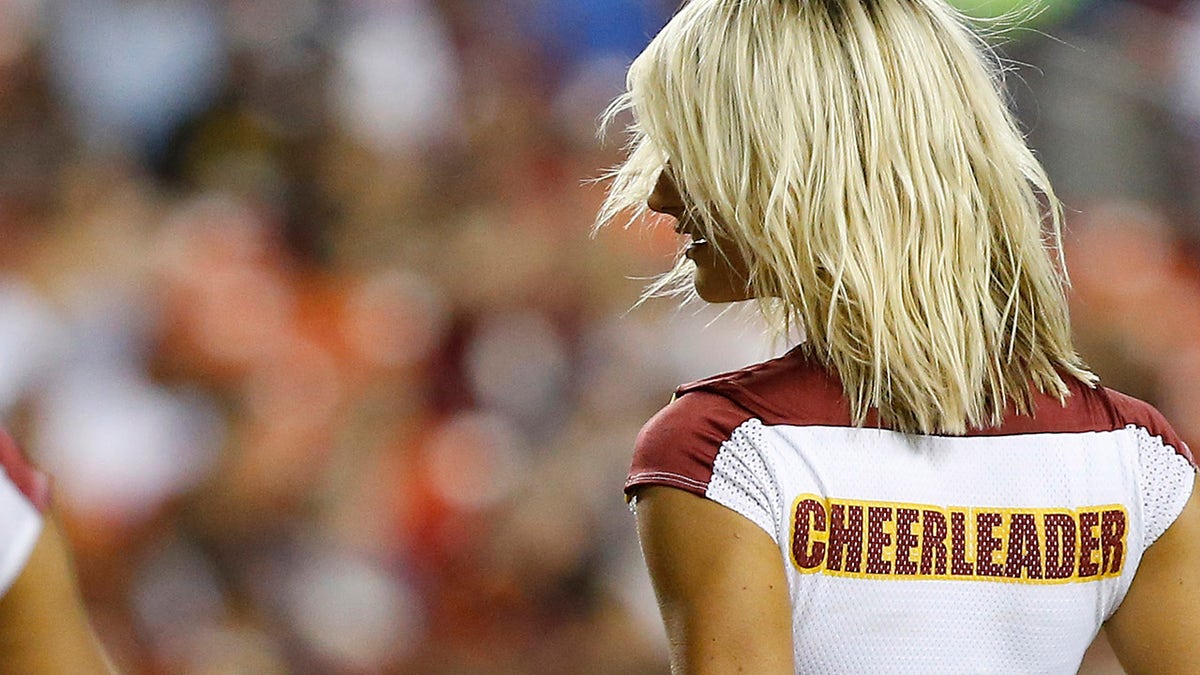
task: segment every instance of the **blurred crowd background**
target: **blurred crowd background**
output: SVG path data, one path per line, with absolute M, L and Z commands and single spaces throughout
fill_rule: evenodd
M 590 181 L 620 159 L 620 132 L 600 143 L 596 117 L 622 86 L 624 68 L 675 8 L 675 0 L 0 0 L 0 403 L 4 419 L 37 463 L 54 476 L 56 505 L 74 546 L 83 591 L 103 642 L 126 673 L 665 673 L 665 642 L 621 491 L 634 434 L 678 383 L 773 355 L 749 314 L 652 302 L 630 312 L 645 277 L 668 268 L 679 242 L 667 226 L 588 233 L 604 187 Z M 1200 438 L 1200 5 L 1169 0 L 1053 2 L 1033 23 L 1003 35 L 1011 97 L 1069 210 L 1067 222 L 1075 323 L 1084 354 L 1108 384 L 1154 402 L 1197 447 Z M 1120 672 L 1101 648 L 1086 661 L 1085 673 Z

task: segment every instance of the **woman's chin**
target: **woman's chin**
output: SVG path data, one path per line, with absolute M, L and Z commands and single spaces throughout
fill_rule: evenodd
M 724 278 L 714 278 L 710 275 L 698 270 L 694 280 L 694 285 L 697 295 L 706 302 L 713 303 L 727 303 L 748 300 L 754 297 L 744 286 L 735 283 L 732 279 Z

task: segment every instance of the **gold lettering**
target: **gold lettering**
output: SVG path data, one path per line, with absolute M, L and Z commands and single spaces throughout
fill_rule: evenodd
M 1024 583 L 1054 583 L 1083 582 L 1120 575 L 1125 561 L 1128 515 L 1121 505 L 1096 506 L 1078 510 L 989 508 L 840 500 L 802 494 L 793 500 L 790 549 L 791 563 L 798 572 L 874 578 L 989 580 L 1003 579 Z

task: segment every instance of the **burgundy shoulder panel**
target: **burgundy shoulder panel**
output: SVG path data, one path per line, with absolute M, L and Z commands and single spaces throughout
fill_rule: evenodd
M 0 465 L 13 483 L 39 512 L 44 512 L 48 509 L 50 493 L 48 479 L 45 474 L 33 468 L 27 461 L 14 440 L 6 431 L 0 429 Z
M 781 357 L 681 386 L 676 390 L 676 398 L 643 426 L 636 443 L 632 468 L 624 488 L 627 494 L 640 485 L 655 484 L 668 485 L 701 495 L 707 491 L 717 451 L 739 425 L 753 417 L 768 425 L 823 426 L 851 426 L 850 408 L 839 378 L 797 348 Z M 1147 429 L 1195 466 L 1193 454 L 1156 409 L 1144 402 L 1103 387 L 1092 388 L 1071 378 L 1067 380 L 1071 393 L 1063 404 L 1056 397 L 1035 392 L 1033 415 L 1017 414 L 1011 405 L 999 427 L 968 430 L 968 436 L 998 436 L 1049 433 L 1082 433 L 1092 431 L 1111 431 L 1134 425 Z M 864 426 L 881 427 L 877 413 L 870 411 Z
M 1170 446 L 1193 466 L 1197 467 L 1196 459 L 1187 445 L 1178 435 L 1165 418 L 1156 408 L 1140 400 L 1113 390 L 1104 389 L 1105 392 L 1118 420 L 1124 425 L 1132 424 L 1144 428 L 1152 435 L 1161 437 L 1163 443 Z
M 1015 435 L 1045 433 L 1081 433 L 1095 431 L 1110 431 L 1125 426 L 1114 415 L 1108 404 L 1104 388 L 1092 388 L 1070 377 L 1064 377 L 1070 394 L 1063 403 L 1054 396 L 1035 391 L 1033 395 L 1033 414 L 1018 414 L 1010 402 L 1002 423 L 997 427 L 970 430 L 967 435 L 982 436 Z
M 840 381 L 819 364 L 795 349 L 783 356 L 736 371 L 720 375 L 680 387 L 678 392 L 707 391 L 721 394 L 742 406 L 766 424 L 849 426 L 851 422 L 849 409 Z M 868 425 L 878 425 L 875 415 L 869 415 Z
M 630 495 L 636 487 L 646 485 L 667 485 L 703 496 L 711 479 L 715 457 L 721 445 L 738 426 L 755 415 L 723 396 L 707 391 L 685 391 L 681 387 L 674 400 L 661 410 L 644 425 L 636 440 L 632 466 L 624 487 L 626 494 Z
M 851 426 L 850 408 L 839 379 L 827 369 L 797 348 L 784 356 L 736 371 L 716 376 L 680 387 L 679 392 L 712 392 L 728 398 L 768 425 L 781 424 L 804 426 Z M 1131 424 L 1146 428 L 1150 433 L 1160 436 L 1194 465 L 1194 456 L 1158 411 L 1146 403 L 1104 387 L 1090 387 L 1068 376 L 1067 381 L 1070 393 L 1064 404 L 1052 395 L 1036 392 L 1033 398 L 1034 410 L 1032 415 L 1017 414 L 1010 404 L 1001 426 L 968 430 L 968 436 L 994 436 L 1045 433 L 1078 433 L 1119 429 Z M 865 423 L 867 427 L 881 427 L 876 411 L 870 411 Z

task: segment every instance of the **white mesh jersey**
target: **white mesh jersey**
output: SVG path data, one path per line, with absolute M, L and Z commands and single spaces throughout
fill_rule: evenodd
M 1114 391 L 1074 383 L 1066 405 L 1039 394 L 1034 416 L 1007 414 L 1003 425 L 958 436 L 911 435 L 881 428 L 873 416 L 864 427 L 853 427 L 840 382 L 795 350 L 783 357 L 678 388 L 674 401 L 649 421 L 639 435 L 625 491 L 632 499 L 641 485 L 667 485 L 707 497 L 750 519 L 775 540 L 786 567 L 792 606 L 796 671 L 805 673 L 930 672 L 961 673 L 1074 673 L 1102 624 L 1119 607 L 1145 550 L 1176 520 L 1191 492 L 1196 468 L 1190 452 L 1159 413 L 1149 405 Z
M 13 440 L 6 432 L 0 430 L 0 514 L 0 595 L 4 594 L 23 569 L 37 541 L 43 526 L 43 513 L 47 507 L 49 499 L 49 484 L 47 478 L 28 464 Z

